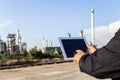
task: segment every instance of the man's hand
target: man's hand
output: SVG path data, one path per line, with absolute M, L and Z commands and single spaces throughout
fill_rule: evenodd
M 93 53 L 97 50 L 96 49 L 94 46 L 88 45 L 87 46 L 88 50 L 88 54 L 92 54 Z
M 73 60 L 75 63 L 78 63 L 81 57 L 86 54 L 86 53 L 81 50 L 76 50 L 76 54 L 74 55 Z M 88 50 L 87 54 L 91 54 L 95 52 L 96 50 L 97 49 L 93 46 L 89 45 L 87 45 Z
M 73 61 L 76 63 L 78 63 L 80 58 L 85 54 L 82 50 L 76 50 L 76 54 L 74 56 Z

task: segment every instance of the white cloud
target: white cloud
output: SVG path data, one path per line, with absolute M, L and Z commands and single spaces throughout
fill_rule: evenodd
M 99 48 L 100 47 L 106 45 L 109 40 L 113 37 L 115 33 L 120 27 L 120 21 L 116 21 L 116 22 L 111 23 L 107 25 L 103 25 L 96 27 L 95 28 L 95 40 L 96 46 L 97 44 Z M 91 41 L 91 29 L 85 29 L 84 32 L 85 32 L 85 36 L 87 39 L 88 43 L 92 42 Z
M 115 21 L 117 22 L 114 22 L 109 25 L 109 29 L 110 33 L 114 34 L 120 27 L 120 21 Z
M 7 26 L 11 24 L 12 23 L 14 22 L 12 21 L 5 21 L 7 22 L 0 23 L 0 28 L 6 27 Z

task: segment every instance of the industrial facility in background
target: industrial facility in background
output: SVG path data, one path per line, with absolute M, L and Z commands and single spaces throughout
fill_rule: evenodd
M 94 9 L 91 9 L 91 41 L 90 45 L 92 45 L 96 47 L 98 46 L 95 44 L 95 28 L 94 15 Z M 55 50 L 56 54 L 58 50 L 59 52 L 60 48 L 61 47 L 54 47 L 52 46 L 52 42 L 50 42 L 50 46 L 48 46 L 48 39 L 47 41 L 44 37 L 43 40 L 43 45 L 42 52 L 48 51 L 51 50 Z M 84 37 L 83 32 L 85 31 L 81 30 L 79 34 L 80 37 Z M 67 37 L 72 37 L 71 34 L 71 33 L 66 34 L 69 36 Z
M 43 43 L 42 52 L 44 53 L 46 51 L 52 51 L 50 50 L 54 51 L 54 53 L 58 54 L 59 50 L 60 52 L 61 50 L 60 46 L 53 46 L 53 42 L 52 41 L 48 42 L 48 40 L 43 37 Z M 83 30 L 81 30 L 80 33 L 80 37 L 83 37 Z M 68 38 L 72 37 L 71 34 L 72 33 L 67 33 L 67 37 L 70 37 Z
M 23 42 L 22 41 L 21 34 L 20 36 L 20 32 L 19 29 L 17 33 L 17 37 L 16 39 L 16 34 L 8 34 L 7 39 L 7 40 L 5 43 L 3 40 L 2 41 L 0 37 L 0 51 L 1 53 L 6 52 L 11 52 L 9 53 L 14 52 L 21 53 L 23 51 L 27 51 L 27 43 Z
M 61 49 L 59 46 L 53 46 L 53 44 L 51 40 L 50 45 L 48 44 L 48 40 L 43 37 L 43 45 L 42 52 L 44 53 L 46 51 L 52 51 L 50 50 L 54 51 L 55 54 L 59 54 L 57 53 L 62 50 Z

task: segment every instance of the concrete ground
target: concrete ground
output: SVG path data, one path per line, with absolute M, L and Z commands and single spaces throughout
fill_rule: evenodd
M 78 64 L 76 64 L 72 62 L 67 62 L 69 63 L 52 64 L 48 65 L 36 66 L 30 67 L 20 68 L 12 69 L 0 70 L 0 80 L 99 80 L 101 79 L 97 79 L 90 76 L 86 74 L 80 72 L 79 69 Z M 110 79 L 104 79 L 107 80 L 112 80 Z

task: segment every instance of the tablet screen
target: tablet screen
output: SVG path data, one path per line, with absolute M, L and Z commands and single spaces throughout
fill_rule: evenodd
M 68 60 L 73 58 L 75 50 L 76 51 L 77 50 L 81 50 L 85 52 L 86 52 L 86 43 L 84 38 L 60 38 L 60 40 L 61 46 L 60 44 L 62 52 L 65 60 Z

